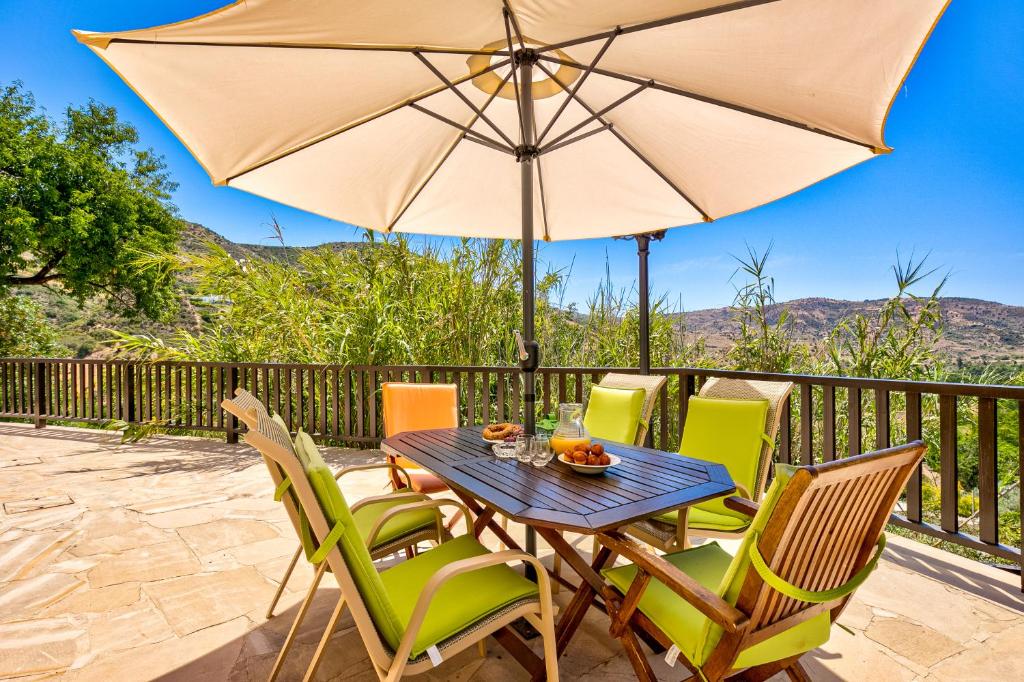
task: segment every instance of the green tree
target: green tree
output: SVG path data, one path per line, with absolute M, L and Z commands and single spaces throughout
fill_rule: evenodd
M 162 158 L 136 147 L 138 135 L 133 126 L 119 120 L 115 109 L 92 101 L 81 107 L 69 107 L 59 124 L 40 111 L 31 95 L 17 82 L 0 90 L 0 289 L 36 285 L 58 288 L 81 302 L 96 295 L 106 296 L 110 307 L 128 315 L 141 314 L 158 319 L 174 306 L 173 282 L 166 267 L 142 269 L 132 266 L 138 252 L 170 252 L 176 245 L 180 227 L 169 199 L 175 186 L 168 178 Z
M 0 296 L 0 357 L 56 357 L 68 355 L 68 350 L 59 343 L 57 330 L 47 321 L 40 306 L 27 298 L 19 296 Z

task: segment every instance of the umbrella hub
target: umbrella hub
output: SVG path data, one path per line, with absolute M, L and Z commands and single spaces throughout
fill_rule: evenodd
M 523 63 L 535 64 L 539 59 L 539 50 L 544 44 L 524 36 L 523 45 L 512 51 L 511 61 L 507 59 L 509 44 L 506 39 L 496 40 L 483 46 L 480 54 L 473 55 L 467 59 L 467 65 L 470 73 L 477 74 L 472 81 L 478 89 L 490 95 L 496 92 L 498 97 L 510 100 L 516 100 L 515 83 L 506 79 L 511 69 L 519 68 Z M 561 85 L 539 69 L 531 69 L 532 96 L 534 100 L 547 98 L 563 92 Z M 581 76 L 581 68 L 561 64 L 554 74 L 563 85 L 570 85 Z M 571 62 L 572 58 L 558 49 L 550 51 L 564 62 Z M 502 61 L 510 61 L 506 65 L 481 73 Z

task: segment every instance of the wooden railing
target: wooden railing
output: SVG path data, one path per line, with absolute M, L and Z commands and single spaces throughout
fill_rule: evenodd
M 793 398 L 785 403 L 775 456 L 779 461 L 804 464 L 825 461 L 922 437 L 937 455 L 938 485 L 925 481 L 921 470 L 910 480 L 894 524 L 1020 564 L 1021 548 L 1001 541 L 999 495 L 1013 488 L 1013 506 L 1024 507 L 1020 476 L 1024 466 L 1024 387 L 923 382 L 799 375 L 777 375 L 692 368 L 658 368 L 651 372 L 669 377 L 657 403 L 650 434 L 655 448 L 676 450 L 686 417 L 687 401 L 710 376 L 795 382 Z M 365 447 L 377 444 L 383 434 L 379 389 L 385 381 L 442 382 L 459 385 L 462 422 L 469 424 L 521 420 L 521 374 L 517 368 L 491 367 L 309 365 L 286 364 L 153 362 L 47 359 L 0 359 L 0 417 L 29 419 L 41 427 L 49 421 L 101 423 L 118 420 L 133 424 L 154 424 L 183 430 L 225 433 L 229 443 L 238 440 L 239 424 L 218 405 L 239 386 L 251 391 L 282 416 L 294 431 L 301 427 L 320 441 Z M 541 368 L 537 375 L 537 394 L 545 414 L 562 402 L 581 402 L 608 368 Z M 976 480 L 976 507 L 967 513 L 962 508 L 961 472 Z M 1017 451 L 1012 471 L 999 470 L 999 448 Z M 939 513 L 932 519 L 926 512 L 924 494 L 939 496 Z

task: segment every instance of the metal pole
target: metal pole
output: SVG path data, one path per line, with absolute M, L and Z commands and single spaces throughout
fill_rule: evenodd
M 642 374 L 650 374 L 650 350 L 649 346 L 650 328 L 649 276 L 648 269 L 648 262 L 650 239 L 650 234 L 635 235 L 637 245 L 639 278 L 639 366 Z
M 523 313 L 523 336 L 530 357 L 523 361 L 522 374 L 524 389 L 524 427 L 527 434 L 535 434 L 535 372 L 539 359 L 537 352 L 534 321 L 535 305 L 533 206 L 533 163 L 535 152 L 533 141 L 534 131 L 532 89 L 532 78 L 533 58 L 525 49 L 520 51 L 519 68 L 519 82 L 522 89 L 521 108 L 523 137 L 519 154 L 521 174 L 522 267 Z M 536 535 L 533 529 L 527 525 L 525 547 L 528 553 L 536 555 Z

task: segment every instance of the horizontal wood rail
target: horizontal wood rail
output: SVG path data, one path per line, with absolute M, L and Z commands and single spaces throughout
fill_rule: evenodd
M 939 480 L 936 486 L 919 471 L 912 476 L 893 523 L 1021 565 L 1021 548 L 1000 542 L 999 501 L 1008 477 L 1017 481 L 1016 496 L 1024 497 L 1019 481 L 1024 462 L 1024 387 L 747 372 L 694 368 L 653 368 L 652 373 L 669 377 L 657 401 L 651 428 L 654 447 L 675 451 L 686 416 L 687 400 L 711 377 L 793 381 L 798 387 L 785 405 L 776 450 L 777 460 L 789 463 L 821 462 L 922 437 L 937 455 Z M 377 446 L 384 434 L 379 389 L 385 381 L 453 383 L 459 386 L 462 424 L 521 420 L 521 372 L 514 367 L 416 365 L 396 366 L 183 362 L 134 362 L 119 360 L 0 358 L 0 417 L 30 420 L 42 428 L 48 421 L 102 423 L 118 420 L 136 425 L 151 424 L 188 431 L 224 433 L 229 442 L 236 442 L 241 427 L 219 404 L 238 387 L 245 387 L 283 417 L 293 431 L 302 428 L 319 441 L 361 447 Z M 563 402 L 585 402 L 590 387 L 609 371 L 635 373 L 636 369 L 594 367 L 560 368 L 541 367 L 536 374 L 538 402 L 546 415 Z M 976 470 L 977 508 L 968 517 L 963 514 L 958 474 L 968 464 Z M 1017 470 L 999 471 L 998 448 L 1005 445 L 1005 433 L 1016 434 Z M 931 519 L 924 508 L 924 490 L 933 495 L 937 487 L 941 510 Z M 965 431 L 974 434 L 970 443 L 961 442 Z

